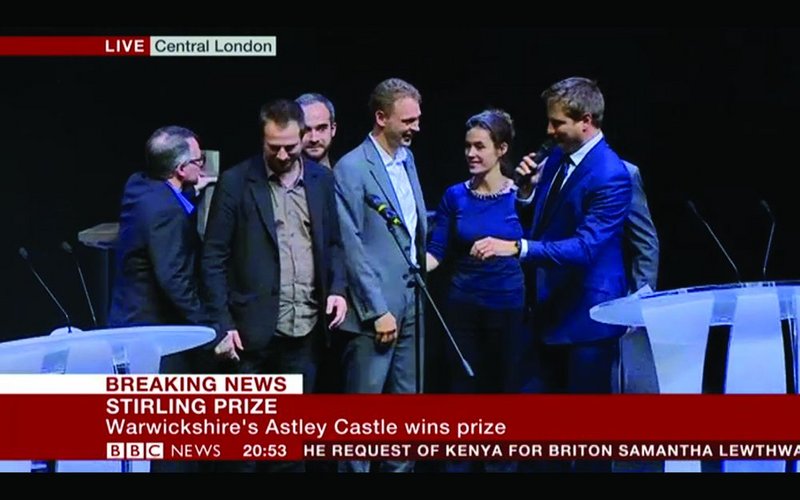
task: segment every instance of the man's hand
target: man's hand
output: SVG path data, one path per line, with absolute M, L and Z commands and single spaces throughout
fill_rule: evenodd
M 218 179 L 217 176 L 211 176 L 207 175 L 201 171 L 201 173 L 198 178 L 197 184 L 195 184 L 195 190 L 198 194 L 200 192 L 209 185 L 217 182 Z
M 341 325 L 345 318 L 347 311 L 347 304 L 344 297 L 337 295 L 331 295 L 327 297 L 326 310 L 326 314 L 329 315 L 334 314 L 333 318 L 328 326 L 329 329 L 333 329 Z
M 243 350 L 243 348 L 238 330 L 233 329 L 228 331 L 224 339 L 215 346 L 214 353 L 224 359 L 231 359 L 235 361 L 239 361 L 239 356 L 236 349 Z
M 395 318 L 389 311 L 375 321 L 376 342 L 380 344 L 388 344 L 394 341 L 397 337 L 397 326 Z
M 470 251 L 470 255 L 481 260 L 486 260 L 492 257 L 501 256 L 512 256 L 517 255 L 519 251 L 517 246 L 517 242 L 513 241 L 503 240 L 491 237 L 486 237 L 474 243 Z
M 522 158 L 521 162 L 515 170 L 516 173 L 522 176 L 533 174 L 530 178 L 530 183 L 522 183 L 518 191 L 518 198 L 524 199 L 529 198 L 541 177 L 543 163 L 537 165 L 534 159 L 536 153 L 530 153 Z

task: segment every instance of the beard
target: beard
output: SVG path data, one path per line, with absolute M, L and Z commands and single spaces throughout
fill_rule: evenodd
M 299 158 L 293 157 L 284 161 L 279 160 L 273 157 L 268 159 L 267 163 L 271 171 L 277 174 L 282 174 L 290 171 Z
M 309 158 L 313 160 L 318 161 L 322 159 L 327 155 L 329 148 L 328 148 L 321 145 L 317 146 L 312 146 L 304 149 L 304 154 Z

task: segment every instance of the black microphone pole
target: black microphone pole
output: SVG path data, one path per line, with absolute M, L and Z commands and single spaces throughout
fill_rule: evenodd
M 786 362 L 787 381 L 791 381 L 793 388 L 793 394 L 798 394 L 798 376 L 799 372 L 798 367 L 798 342 L 800 339 L 796 333 L 794 327 L 795 321 L 788 319 L 781 319 L 780 322 L 784 340 L 789 337 L 791 346 L 791 362 Z M 759 204 L 764 208 L 770 219 L 771 225 L 769 236 L 762 267 L 762 279 L 766 280 L 767 276 L 766 272 L 773 242 L 774 234 L 776 227 L 776 220 L 766 200 L 761 199 Z M 794 461 L 789 465 L 796 468 L 796 461 Z
M 72 247 L 67 241 L 63 241 L 60 248 L 72 256 L 77 269 L 84 294 L 88 304 L 94 326 L 98 326 L 94 308 L 92 303 L 81 267 L 77 256 L 74 252 Z
M 762 275 L 763 279 L 766 279 L 766 274 L 768 262 L 770 255 L 773 242 L 774 233 L 776 228 L 776 220 L 769 206 L 765 200 L 760 201 L 761 206 L 765 209 L 771 221 L 771 226 L 767 245 L 762 268 Z
M 368 194 L 368 204 L 377 211 L 387 221 L 387 227 L 395 242 L 397 247 L 409 266 L 410 273 L 414 278 L 417 289 L 423 292 L 437 317 L 460 360 L 465 371 L 469 377 L 474 377 L 474 371 L 463 355 L 446 322 L 421 275 L 421 268 L 414 264 L 409 255 L 404 249 L 397 231 L 400 226 L 398 217 L 393 211 L 370 204 Z M 424 374 L 421 367 L 422 346 L 418 328 L 416 337 L 417 347 L 417 376 L 418 394 L 421 390 Z M 383 194 L 387 201 L 388 197 L 375 176 L 374 172 L 370 171 L 374 181 Z M 418 310 L 417 318 L 421 317 Z
M 703 224 L 718 246 L 733 269 L 738 283 L 742 284 L 743 283 L 738 269 L 734 262 L 708 223 L 700 214 L 694 203 L 690 200 L 687 200 L 687 204 L 695 215 Z
M 66 311 L 47 285 L 45 283 L 34 267 L 29 257 L 29 253 L 24 247 L 20 247 L 18 251 L 20 256 L 28 263 L 29 268 L 40 284 L 45 290 L 52 300 L 58 307 L 65 318 L 67 323 L 67 329 L 68 333 L 72 333 L 72 323 L 69 316 Z

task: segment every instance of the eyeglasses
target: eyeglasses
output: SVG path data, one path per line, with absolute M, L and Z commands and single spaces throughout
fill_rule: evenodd
M 191 159 L 183 163 L 186 164 L 193 164 L 197 166 L 198 168 L 202 168 L 205 166 L 206 162 L 206 156 L 203 152 L 199 158 Z

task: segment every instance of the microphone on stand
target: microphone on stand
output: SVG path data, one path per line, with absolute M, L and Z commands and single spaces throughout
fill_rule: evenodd
M 398 226 L 402 225 L 402 221 L 396 212 L 392 209 L 376 195 L 366 193 L 365 198 L 367 205 L 374 209 L 388 224 Z
M 769 217 L 771 222 L 771 226 L 767 245 L 762 268 L 762 277 L 766 280 L 766 274 L 768 262 L 770 255 L 773 242 L 774 233 L 776 228 L 776 220 L 769 206 L 766 201 L 762 199 L 760 203 L 767 213 Z
M 460 360 L 465 371 L 469 377 L 474 377 L 474 372 L 471 366 L 462 353 L 447 324 L 433 299 L 430 294 L 426 284 L 420 275 L 418 266 L 414 266 L 408 254 L 402 250 L 402 246 L 397 238 L 396 229 L 397 226 L 402 226 L 402 221 L 392 209 L 381 198 L 376 195 L 370 194 L 366 194 L 365 199 L 368 205 L 382 216 L 386 220 L 390 232 L 394 238 L 397 245 L 411 269 L 417 285 L 426 296 L 432 308 L 436 314 L 444 330 L 456 352 Z
M 83 272 L 76 254 L 75 254 L 71 245 L 64 240 L 61 244 L 61 249 L 72 256 L 75 263 L 82 287 L 91 315 L 94 326 L 98 326 L 94 307 L 88 291 Z
M 67 332 L 72 334 L 72 323 L 68 314 L 64 308 L 44 281 L 34 267 L 27 250 L 25 247 L 20 247 L 18 251 L 20 256 L 26 261 L 31 271 L 41 285 L 45 290 L 52 300 L 57 306 L 65 318 L 66 320 Z
M 694 203 L 688 199 L 687 204 L 696 217 L 701 221 L 720 249 L 734 271 L 736 278 L 739 283 L 742 283 L 741 276 L 737 267 L 732 259 L 710 226 L 700 214 Z

